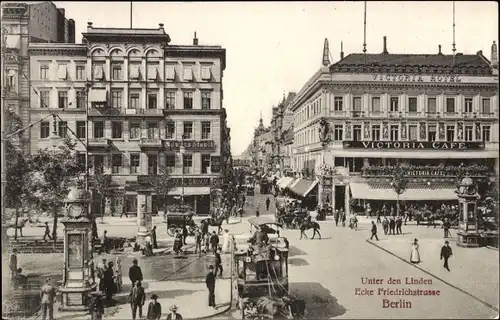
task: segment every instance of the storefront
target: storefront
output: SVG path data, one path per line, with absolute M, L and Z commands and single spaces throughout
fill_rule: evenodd
M 318 202 L 318 187 L 319 179 L 309 179 L 299 178 L 294 181 L 288 188 L 293 195 L 303 201 L 303 203 L 308 209 L 313 210 L 317 208 Z

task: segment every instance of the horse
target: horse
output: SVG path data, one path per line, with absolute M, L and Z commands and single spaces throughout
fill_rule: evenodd
M 319 231 L 320 229 L 320 227 L 318 223 L 313 221 L 304 221 L 300 226 L 300 239 L 302 239 L 302 236 L 305 236 L 307 240 L 308 237 L 305 233 L 305 231 L 310 229 L 312 228 L 314 232 L 312 238 L 313 240 L 317 232 L 318 235 L 321 240 L 321 235 Z

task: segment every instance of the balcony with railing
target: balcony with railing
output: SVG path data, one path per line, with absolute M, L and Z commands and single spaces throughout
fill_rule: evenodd
M 142 149 L 159 149 L 163 148 L 163 140 L 159 138 L 142 138 L 139 143 L 139 147 Z
M 111 141 L 110 139 L 101 137 L 102 138 L 89 138 L 88 145 L 89 148 L 96 149 L 108 149 L 111 145 Z
M 125 109 L 124 115 L 136 116 L 139 115 L 139 116 L 152 117 L 163 117 L 164 115 L 164 109 L 146 109 L 139 108 L 135 109 Z

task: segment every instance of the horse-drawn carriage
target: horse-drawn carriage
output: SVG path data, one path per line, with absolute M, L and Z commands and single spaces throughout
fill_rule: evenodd
M 174 236 L 177 230 L 182 231 L 185 226 L 188 230 L 188 234 L 193 234 L 195 228 L 197 227 L 193 219 L 195 212 L 188 209 L 184 210 L 181 208 L 177 208 L 178 210 L 173 211 L 169 211 L 166 216 L 167 216 L 167 234 L 170 236 Z
M 265 318 L 270 319 L 280 315 L 290 318 L 290 316 L 295 317 L 304 316 L 305 304 L 303 300 L 297 299 L 289 294 L 288 275 L 288 249 L 281 246 L 277 243 L 270 241 L 250 244 L 247 248 L 240 248 L 234 252 L 233 259 L 234 266 L 233 271 L 233 275 L 235 279 L 238 295 L 238 306 L 242 319 L 261 319 Z M 260 217 L 252 220 L 251 224 L 266 234 L 272 230 L 268 225 L 276 223 Z

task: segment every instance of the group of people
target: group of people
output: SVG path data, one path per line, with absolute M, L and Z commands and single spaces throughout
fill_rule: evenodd
M 377 219 L 377 223 L 381 223 L 383 228 L 384 234 L 387 235 L 403 234 L 402 230 L 403 220 L 403 219 L 400 215 L 395 218 L 391 216 L 389 220 L 387 217 L 384 217 L 383 222 L 378 216 Z
M 101 263 L 97 265 L 94 271 L 92 266 L 91 272 L 97 275 L 99 285 L 99 291 L 104 294 L 107 302 L 111 302 L 113 294 L 115 294 L 121 291 L 123 286 L 122 273 L 122 268 L 121 261 L 119 257 L 117 257 L 114 264 L 112 261 L 107 262 L 107 259 L 102 259 Z

